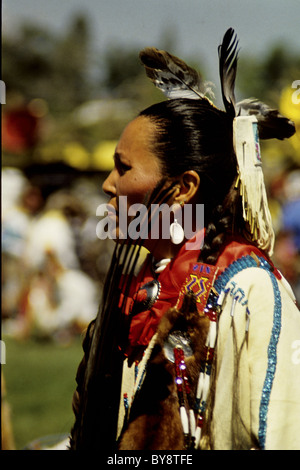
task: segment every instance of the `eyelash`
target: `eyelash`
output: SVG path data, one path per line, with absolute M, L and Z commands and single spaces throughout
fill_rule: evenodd
M 121 162 L 118 162 L 118 163 L 117 167 L 120 174 L 123 174 L 131 169 L 131 167 Z

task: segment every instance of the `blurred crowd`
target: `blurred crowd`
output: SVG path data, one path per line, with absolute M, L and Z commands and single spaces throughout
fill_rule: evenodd
M 104 202 L 100 187 L 87 177 L 77 178 L 68 190 L 59 189 L 44 198 L 39 187 L 33 186 L 20 170 L 13 168 L 3 168 L 2 173 L 2 323 L 3 333 L 19 338 L 34 336 L 45 338 L 52 338 L 60 342 L 70 341 L 74 335 L 81 332 L 96 315 L 101 294 L 101 288 L 110 260 L 114 243 L 110 240 L 98 240 L 96 233 L 97 218 L 96 213 L 97 206 Z M 300 304 L 300 169 L 282 173 L 270 183 L 270 203 L 276 234 L 274 261 L 291 285 Z
M 101 288 L 110 260 L 113 242 L 109 240 L 98 240 L 96 233 L 96 226 L 99 221 L 96 217 L 96 207 L 103 202 L 100 188 L 87 178 L 77 179 L 67 190 L 59 189 L 44 198 L 40 188 L 32 184 L 22 171 L 14 168 L 3 168 L 2 174 L 2 333 L 23 339 L 32 336 L 46 339 L 51 338 L 61 343 L 69 342 L 76 334 L 81 333 L 90 321 L 96 316 L 100 300 Z
M 292 286 L 298 305 L 300 305 L 300 169 L 297 168 L 292 170 L 283 172 L 271 181 L 269 189 L 269 200 L 273 219 L 273 223 L 276 235 L 276 239 L 274 251 L 274 263 Z

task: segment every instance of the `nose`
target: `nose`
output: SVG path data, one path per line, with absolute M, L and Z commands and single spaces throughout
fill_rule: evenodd
M 102 188 L 105 193 L 111 197 L 115 196 L 116 194 L 116 187 L 115 178 L 114 173 L 115 175 L 115 169 L 113 169 L 107 177 L 103 183 Z

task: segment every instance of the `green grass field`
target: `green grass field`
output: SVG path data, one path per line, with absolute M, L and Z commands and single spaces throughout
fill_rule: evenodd
M 25 341 L 18 341 L 11 338 L 2 337 L 6 348 L 6 364 L 1 365 L 6 385 L 7 397 L 11 410 L 12 424 L 16 450 L 22 449 L 33 440 L 46 436 L 68 433 L 73 425 L 72 396 L 76 386 L 75 379 L 77 367 L 82 357 L 82 338 L 78 337 L 68 346 L 59 345 L 54 342 L 30 339 Z

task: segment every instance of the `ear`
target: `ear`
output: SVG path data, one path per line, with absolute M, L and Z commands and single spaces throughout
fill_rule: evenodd
M 180 204 L 185 203 L 192 202 L 197 194 L 200 186 L 200 177 L 196 171 L 192 170 L 188 170 L 181 175 L 179 179 L 179 183 L 176 191 L 174 195 L 174 202 Z

